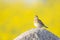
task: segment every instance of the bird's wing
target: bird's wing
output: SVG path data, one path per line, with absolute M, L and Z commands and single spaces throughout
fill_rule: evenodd
M 45 26 L 41 20 L 38 20 L 39 24 L 40 24 L 45 27 L 47 28 L 49 27 Z
M 44 26 L 43 22 L 40 20 L 38 20 L 39 24 L 43 25 Z

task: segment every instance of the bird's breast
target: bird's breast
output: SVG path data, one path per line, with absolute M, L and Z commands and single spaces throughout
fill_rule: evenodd
M 34 24 L 37 28 L 39 25 L 38 23 L 34 23 Z

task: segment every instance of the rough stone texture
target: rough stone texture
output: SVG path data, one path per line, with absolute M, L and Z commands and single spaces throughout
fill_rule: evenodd
M 16 38 L 13 40 L 60 40 L 60 38 L 58 38 L 58 37 L 47 30 L 42 28 L 43 29 L 36 28 L 34 29 L 32 29 L 20 35 Z

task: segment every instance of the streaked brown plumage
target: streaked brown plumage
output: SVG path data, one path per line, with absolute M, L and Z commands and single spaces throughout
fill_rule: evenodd
M 49 28 L 43 24 L 43 22 L 39 19 L 37 15 L 34 17 L 34 25 L 37 27 L 42 28 L 40 27 L 44 27 Z

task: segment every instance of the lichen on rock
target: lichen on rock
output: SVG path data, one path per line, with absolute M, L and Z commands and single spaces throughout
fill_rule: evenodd
M 45 29 L 34 28 L 36 29 L 32 29 L 20 35 L 16 38 L 13 40 L 60 40 L 60 38 L 57 37 L 57 36 Z

